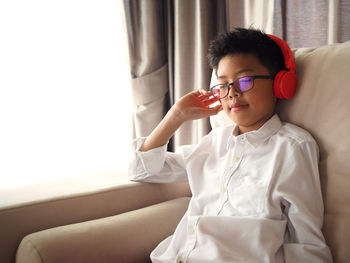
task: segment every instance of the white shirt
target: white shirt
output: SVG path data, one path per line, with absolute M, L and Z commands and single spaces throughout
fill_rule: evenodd
M 129 174 L 131 180 L 136 181 L 165 183 L 183 181 L 188 181 L 192 192 L 192 196 L 188 209 L 176 229 L 173 235 L 161 242 L 151 254 L 152 262 L 184 262 L 194 263 L 217 262 L 289 262 L 293 263 L 310 262 L 332 262 L 331 253 L 325 242 L 321 229 L 323 222 L 323 207 L 318 168 L 318 147 L 311 135 L 304 130 L 294 125 L 281 122 L 276 114 L 258 130 L 237 136 L 238 127 L 232 126 L 215 128 L 196 145 L 183 146 L 175 153 L 166 152 L 166 145 L 146 152 L 138 151 L 146 138 L 136 139 L 133 143 L 136 158 L 130 163 Z

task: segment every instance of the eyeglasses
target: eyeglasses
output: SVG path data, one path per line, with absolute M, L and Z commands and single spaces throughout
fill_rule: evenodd
M 256 76 L 247 76 L 236 79 L 234 82 L 226 84 L 219 84 L 214 86 L 210 88 L 210 90 L 213 96 L 217 99 L 222 99 L 226 97 L 229 93 L 230 87 L 232 86 L 236 92 L 241 93 L 247 92 L 247 91 L 251 90 L 254 86 L 254 80 L 257 79 L 273 79 L 273 76 L 263 75 L 258 75 Z

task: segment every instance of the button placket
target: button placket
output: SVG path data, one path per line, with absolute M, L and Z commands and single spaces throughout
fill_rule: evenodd
M 229 200 L 229 193 L 228 189 L 229 185 L 232 180 L 238 180 L 235 175 L 240 165 L 243 158 L 244 153 L 246 149 L 246 141 L 245 137 L 241 137 L 237 142 L 235 146 L 235 149 L 232 156 L 231 157 L 233 160 L 233 164 L 230 169 L 226 172 L 222 181 L 221 190 L 221 203 L 219 208 L 217 214 L 218 215 L 223 211 L 224 207 Z
M 223 187 L 224 185 L 227 189 L 228 182 L 234 173 L 235 173 L 239 166 L 241 161 L 242 157 L 240 149 L 236 149 L 233 154 L 233 157 L 230 158 L 233 158 L 233 164 L 229 170 L 227 172 L 224 177 L 223 183 Z M 239 146 L 238 148 L 240 148 Z
M 222 186 L 221 188 L 221 192 L 224 193 L 227 191 L 227 187 L 226 186 Z
M 188 234 L 190 238 L 194 238 L 192 237 L 196 235 L 194 235 L 196 230 L 196 226 L 199 219 L 199 217 L 197 216 L 190 216 L 188 220 L 187 231 L 188 229 Z
M 199 218 L 200 217 L 196 216 L 194 217 L 190 217 L 188 221 L 187 232 L 187 241 L 185 247 L 188 249 L 185 249 L 178 254 L 176 262 L 180 262 L 181 261 L 183 263 L 187 262 L 187 259 L 189 255 L 194 248 L 196 243 L 196 229 L 198 224 Z
M 239 156 L 235 156 L 234 159 L 234 161 L 236 164 L 240 161 L 240 157 Z
M 188 229 L 188 234 L 190 235 L 194 235 L 195 231 L 194 227 L 193 226 L 189 226 Z

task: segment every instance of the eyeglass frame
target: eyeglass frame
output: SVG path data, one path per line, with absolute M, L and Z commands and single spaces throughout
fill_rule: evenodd
M 230 86 L 232 86 L 235 91 L 241 94 L 245 92 L 249 91 L 254 88 L 254 83 L 255 79 L 272 79 L 275 77 L 272 75 L 255 75 L 253 76 L 247 76 L 241 77 L 230 83 L 226 84 L 217 84 L 211 87 L 210 90 L 214 98 L 218 99 L 222 99 L 227 97 L 230 91 Z M 239 80 L 243 78 L 248 78 L 246 77 L 251 78 L 253 83 L 251 88 L 242 92 L 241 90 L 237 90 L 235 83 L 239 81 Z M 218 98 L 214 95 L 213 89 L 218 86 L 224 86 L 228 87 L 227 93 L 225 96 Z

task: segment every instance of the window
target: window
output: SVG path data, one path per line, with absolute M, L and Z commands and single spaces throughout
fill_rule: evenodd
M 35 0 L 14 0 L 0 2 L 0 164 L 0 188 L 21 184 L 28 184 L 66 177 L 125 170 L 128 162 L 128 151 L 131 138 L 131 101 L 126 43 L 126 39 L 122 20 L 121 1 L 105 0 L 65 0 L 57 1 Z

